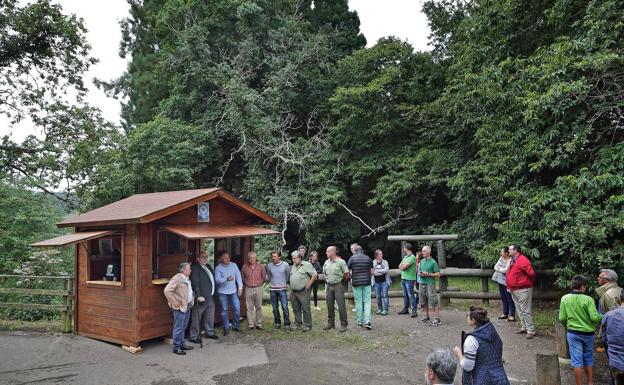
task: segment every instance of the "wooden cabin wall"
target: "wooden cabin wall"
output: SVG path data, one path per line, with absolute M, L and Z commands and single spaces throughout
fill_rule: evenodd
M 252 224 L 258 221 L 256 217 L 248 213 L 220 198 L 216 198 L 210 201 L 210 224 L 223 225 L 239 225 Z M 167 224 L 188 225 L 197 224 L 197 206 L 193 206 L 172 214 L 158 220 L 157 223 L 162 225 Z
M 140 246 L 140 273 L 141 277 L 140 294 L 140 307 L 138 311 L 137 334 L 137 340 L 141 341 L 153 338 L 170 335 L 172 331 L 173 321 L 172 313 L 168 305 L 165 297 L 163 293 L 166 284 L 152 284 L 152 256 L 155 251 L 155 242 L 154 238 L 156 233 L 153 224 L 141 224 L 139 228 L 141 241 Z
M 138 310 L 136 335 L 138 342 L 153 338 L 167 336 L 172 333 L 173 320 L 172 313 L 166 302 L 163 292 L 166 284 L 152 284 L 152 257 L 155 253 L 156 231 L 160 226 L 168 224 L 197 224 L 197 216 L 196 205 L 151 223 L 139 225 L 140 241 L 140 256 L 139 260 L 140 268 L 140 305 Z M 254 216 L 243 211 L 227 202 L 218 198 L 210 201 L 210 224 L 222 225 L 252 224 L 257 220 Z M 244 261 L 247 262 L 247 252 L 253 249 L 254 237 L 244 237 L 243 242 L 243 251 Z M 215 324 L 221 324 L 220 307 L 215 288 Z M 241 316 L 246 316 L 246 308 L 244 294 L 241 300 Z M 185 258 L 181 257 L 180 261 L 175 260 L 176 267 Z M 190 258 L 189 262 L 194 262 L 194 258 Z M 203 249 L 203 243 L 199 247 Z
M 87 283 L 87 264 L 89 263 L 88 242 L 82 242 L 77 246 L 78 262 L 76 331 L 79 334 L 99 339 L 126 345 L 131 345 L 133 341 L 133 321 L 134 265 L 136 254 L 136 225 L 126 225 L 124 228 L 122 258 L 122 286 L 110 286 Z

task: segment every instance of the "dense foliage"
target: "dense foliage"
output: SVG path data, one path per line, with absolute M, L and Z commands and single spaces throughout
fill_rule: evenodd
M 431 52 L 415 52 L 409 44 L 389 36 L 366 49 L 356 12 L 349 11 L 346 1 L 244 0 L 187 1 L 175 0 L 130 0 L 131 14 L 122 24 L 121 55 L 130 59 L 127 71 L 118 79 L 98 83 L 112 94 L 124 97 L 122 133 L 100 120 L 96 111 L 84 105 L 67 108 L 66 121 L 49 121 L 55 136 L 17 146 L 4 140 L 1 170 L 14 177 L 19 166 L 41 187 L 56 187 L 60 178 L 69 179 L 82 207 L 94 207 L 140 192 L 221 186 L 279 218 L 286 249 L 303 242 L 315 248 L 334 243 L 344 246 L 353 241 L 397 251 L 397 246 L 384 241 L 388 233 L 459 233 L 462 239 L 447 246 L 452 254 L 472 257 L 478 263 L 493 263 L 498 248 L 511 242 L 520 244 L 538 266 L 558 268 L 562 286 L 574 272 L 594 274 L 599 267 L 624 268 L 624 121 L 624 9 L 618 0 L 472 0 L 428 0 L 423 5 L 431 30 Z M 81 60 L 65 60 L 67 68 L 90 61 L 85 43 L 74 41 Z M 80 22 L 68 17 L 62 25 L 74 25 L 68 36 L 83 33 Z M 43 149 L 63 160 L 57 164 L 32 149 Z M 64 59 L 67 54 L 45 51 Z

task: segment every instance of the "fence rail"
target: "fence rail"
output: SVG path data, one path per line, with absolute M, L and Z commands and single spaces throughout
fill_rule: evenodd
M 457 268 L 452 267 L 440 269 L 441 276 L 440 278 L 439 291 L 440 298 L 444 300 L 447 305 L 451 299 L 481 299 L 484 303 L 489 303 L 489 300 L 500 300 L 500 295 L 498 291 L 494 292 L 489 292 L 489 282 L 494 272 L 494 269 L 470 268 Z M 446 286 L 442 286 L 442 282 L 450 277 L 464 277 L 481 278 L 482 291 L 462 291 L 455 287 L 449 287 L 446 280 Z M 560 291 L 534 291 L 533 300 L 559 300 L 564 293 Z M 554 278 L 555 274 L 554 270 L 550 269 L 544 270 L 536 270 L 537 277 L 549 279 Z M 389 274 L 391 278 L 397 278 L 401 276 L 401 270 L 397 269 L 390 269 Z M 402 292 L 398 291 L 389 291 L 389 298 L 395 298 L 402 297 Z M 325 278 L 322 273 L 317 280 L 324 282 Z M 346 293 L 347 298 L 351 298 L 350 293 Z M 373 298 L 375 293 L 372 293 Z
M 0 302 L 0 308 L 26 310 L 38 310 L 61 311 L 62 332 L 67 333 L 72 332 L 74 315 L 74 279 L 71 277 L 45 276 L 4 275 L 0 275 L 0 281 L 7 278 L 34 279 L 40 281 L 54 281 L 63 280 L 63 289 L 42 289 L 30 288 L 8 287 L 0 287 L 0 294 L 32 295 L 33 296 L 49 296 L 62 297 L 62 304 L 25 303 L 17 302 Z

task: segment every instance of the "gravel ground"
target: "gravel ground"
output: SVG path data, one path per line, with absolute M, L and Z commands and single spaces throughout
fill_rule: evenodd
M 269 364 L 241 368 L 235 372 L 214 377 L 218 385 L 255 384 L 268 384 L 284 385 L 299 382 L 303 384 L 325 384 L 333 382 L 365 384 L 378 384 L 382 378 L 385 385 L 404 384 L 424 384 L 425 358 L 434 346 L 459 346 L 461 330 L 468 330 L 465 311 L 456 309 L 442 310 L 441 317 L 443 324 L 436 327 L 429 326 L 407 316 L 395 315 L 401 306 L 400 298 L 391 301 L 391 311 L 389 316 L 373 316 L 373 330 L 369 331 L 355 326 L 355 312 L 349 311 L 349 331 L 343 334 L 334 331 L 326 332 L 321 330 L 326 318 L 325 307 L 320 311 L 313 309 L 313 331 L 309 333 L 297 332 L 286 333 L 280 330 L 247 331 L 236 337 L 241 340 L 260 341 L 264 344 L 269 360 Z M 535 353 L 555 353 L 555 341 L 548 331 L 540 331 L 534 340 L 526 340 L 523 335 L 516 335 L 517 325 L 494 318 L 493 322 L 503 341 L 505 368 L 511 384 L 535 384 Z M 595 384 L 608 384 L 608 375 L 605 354 L 596 354 Z M 569 368 L 561 364 L 562 385 L 573 385 L 574 381 Z M 270 307 L 264 307 L 264 325 L 272 326 Z M 455 384 L 461 384 L 461 370 L 457 371 Z

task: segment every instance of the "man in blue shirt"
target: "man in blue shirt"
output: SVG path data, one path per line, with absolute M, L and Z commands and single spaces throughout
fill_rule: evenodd
M 612 377 L 612 384 L 617 385 L 624 385 L 624 333 L 621 332 L 624 328 L 624 290 L 620 295 L 621 305 L 605 314 L 602 319 L 601 336 L 602 341 L 607 344 L 607 354 Z
M 239 327 L 240 311 L 240 303 L 239 298 L 242 294 L 243 285 L 241 275 L 238 266 L 234 263 L 230 263 L 230 255 L 225 251 L 221 257 L 221 263 L 215 268 L 215 278 L 217 285 L 217 290 L 221 307 L 221 315 L 224 331 L 224 336 L 228 335 L 230 328 L 230 323 L 228 315 L 228 308 L 231 304 L 233 312 L 232 330 L 236 331 L 240 331 Z

